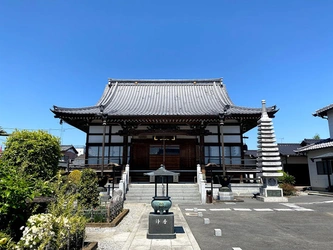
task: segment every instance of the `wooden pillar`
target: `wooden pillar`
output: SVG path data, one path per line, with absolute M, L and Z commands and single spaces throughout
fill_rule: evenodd
M 128 156 L 128 134 L 127 134 L 123 136 L 123 156 L 122 163 L 123 165 L 130 164 L 127 162 Z
M 204 143 L 204 135 L 202 131 L 200 131 L 199 141 L 200 145 L 200 160 L 199 158 L 200 165 L 204 165 L 205 163 L 205 158 Z

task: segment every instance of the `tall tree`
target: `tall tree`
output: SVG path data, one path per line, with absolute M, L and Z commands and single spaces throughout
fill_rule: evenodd
M 5 143 L 6 147 L 2 155 L 2 160 L 7 163 L 7 165 L 19 168 L 27 174 L 30 174 L 43 179 L 47 180 L 53 177 L 58 170 L 58 166 L 60 155 L 60 139 L 51 135 L 44 131 L 40 130 L 39 131 L 15 130 L 7 139 Z
M 317 132 L 313 137 L 313 139 L 318 139 L 319 141 L 320 137 L 320 136 Z

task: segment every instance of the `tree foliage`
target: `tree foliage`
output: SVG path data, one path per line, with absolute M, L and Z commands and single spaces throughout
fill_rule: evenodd
M 33 212 L 33 208 L 29 207 L 29 203 L 35 196 L 39 196 L 44 186 L 44 182 L 40 179 L 35 179 L 32 175 L 28 175 L 24 172 L 19 170 L 16 168 L 9 166 L 4 162 L 0 162 L 0 230 L 9 232 L 12 237 L 16 239 L 20 236 L 21 232 L 20 232 L 19 228 L 24 225 L 29 215 Z
M 38 130 L 40 131 L 15 130 L 7 139 L 5 143 L 6 147 L 2 155 L 2 160 L 5 161 L 9 165 L 20 169 L 27 174 L 35 175 L 36 177 L 44 179 L 51 179 L 57 173 L 60 154 L 60 139 L 51 135 L 44 131 Z
M 95 171 L 91 169 L 83 169 L 81 177 L 81 181 L 79 189 L 80 197 L 79 195 L 80 202 L 83 206 L 89 208 L 93 207 L 97 207 L 99 205 L 99 201 L 98 196 L 99 198 L 98 185 L 98 180 L 97 175 Z
M 313 139 L 315 139 L 319 140 L 320 138 L 320 136 L 317 132 L 313 137 Z

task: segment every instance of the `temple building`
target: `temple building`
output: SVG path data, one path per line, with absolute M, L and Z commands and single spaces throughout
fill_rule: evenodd
M 69 108 L 54 106 L 52 111 L 57 118 L 86 133 L 86 143 L 85 166 L 94 168 L 101 175 L 107 173 L 109 163 L 115 163 L 122 166 L 129 164 L 131 181 L 142 182 L 148 181 L 148 177 L 142 174 L 159 168 L 162 163 L 169 170 L 180 173 L 178 181 L 191 182 L 195 179 L 197 164 L 204 166 L 210 163 L 225 169 L 228 173 L 241 180 L 247 174 L 256 169 L 255 162 L 250 166 L 244 159 L 245 145 L 243 141 L 243 134 L 256 127 L 262 111 L 261 107 L 256 108 L 237 106 L 231 100 L 222 79 L 160 80 L 137 80 L 109 79 L 101 98 L 96 105 L 88 107 Z M 267 113 L 270 118 L 278 111 L 275 106 L 267 107 Z

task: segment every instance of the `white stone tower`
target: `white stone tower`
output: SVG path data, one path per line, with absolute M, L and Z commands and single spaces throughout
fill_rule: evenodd
M 274 132 L 273 127 L 272 119 L 268 115 L 266 109 L 266 103 L 264 99 L 262 102 L 262 114 L 261 118 L 258 122 L 258 149 L 257 168 L 261 171 L 261 175 L 263 183 L 263 185 L 260 189 L 260 195 L 256 198 L 265 202 L 286 202 L 288 201 L 286 197 L 283 197 L 283 192 L 280 187 L 279 189 L 277 177 L 284 175 L 278 171 L 283 169 L 282 167 L 279 150 L 276 141 Z

